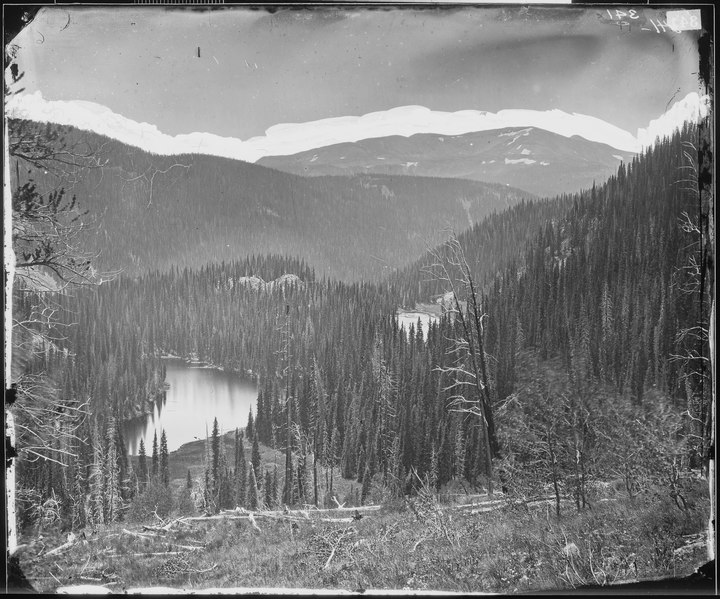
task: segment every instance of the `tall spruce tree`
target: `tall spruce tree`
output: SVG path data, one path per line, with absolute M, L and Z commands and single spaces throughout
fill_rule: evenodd
M 249 465 L 248 490 L 248 497 L 247 504 L 249 509 L 254 510 L 260 509 L 259 498 L 259 491 L 255 471 L 251 462 Z
M 152 452 L 152 469 L 151 474 L 152 478 L 157 477 L 159 469 L 159 455 L 157 435 L 156 429 L 154 432 Z
M 116 437 L 117 433 L 115 416 L 111 416 L 108 421 L 106 437 L 105 474 L 105 485 L 104 489 L 105 509 L 105 522 L 109 523 L 116 522 L 120 518 L 122 506 L 120 472 L 119 461 L 117 453 Z
M 144 442 L 141 437 L 138 452 L 138 481 L 139 491 L 142 492 L 146 487 L 148 483 L 148 471 L 146 453 Z
M 236 435 L 236 444 L 235 459 L 236 465 L 234 474 L 235 482 L 235 499 L 237 506 L 245 507 L 247 499 L 247 463 L 245 458 L 244 445 L 242 433 Z
M 264 487 L 265 501 L 265 508 L 272 509 L 275 505 L 275 499 L 273 495 L 273 473 L 269 470 L 265 470 L 265 483 Z
M 211 440 L 212 463 L 211 466 L 211 482 L 213 495 L 216 497 L 216 503 L 219 492 L 220 482 L 220 436 L 217 418 L 214 418 Z
M 161 435 L 160 450 L 159 463 L 160 479 L 163 485 L 167 487 L 170 483 L 169 458 L 166 433 L 163 428 Z
M 256 473 L 261 472 L 261 457 L 257 435 L 256 435 L 253 440 L 251 457 L 251 461 L 254 469 Z
M 248 438 L 255 438 L 255 424 L 253 416 L 252 405 L 249 411 L 248 420 L 246 428 L 246 434 Z
M 103 443 L 99 431 L 97 419 L 94 419 L 92 431 L 92 436 L 93 454 L 90 478 L 91 512 L 89 516 L 94 525 L 105 524 L 104 494 L 105 480 L 105 476 L 103 464 Z

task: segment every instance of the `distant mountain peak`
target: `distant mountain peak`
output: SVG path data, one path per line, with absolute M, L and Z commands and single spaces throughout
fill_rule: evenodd
M 534 194 L 545 196 L 576 192 L 605 180 L 616 173 L 619 163 L 631 160 L 636 155 L 575 135 L 567 137 L 537 127 L 511 128 L 476 132 L 450 136 L 428 133 L 417 134 L 409 137 L 395 136 L 368 139 L 319 148 L 289 156 L 268 156 L 259 160 L 257 164 L 303 176 L 372 174 L 401 175 L 458 178 L 512 185 Z

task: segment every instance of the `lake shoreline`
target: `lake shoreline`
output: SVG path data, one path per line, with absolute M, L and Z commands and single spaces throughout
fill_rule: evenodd
M 165 431 L 170 452 L 178 450 L 188 443 L 204 442 L 205 436 L 211 433 L 214 420 L 218 421 L 221 430 L 233 430 L 246 427 L 249 413 L 257 411 L 258 377 L 219 367 L 199 360 L 195 357 L 185 358 L 164 351 L 157 356 L 165 362 L 165 387 L 164 398 L 153 403 L 152 411 L 142 416 L 126 420 L 122 424 L 125 443 L 129 455 L 138 456 L 140 439 L 144 443 L 146 454 L 151 454 L 154 435 L 161 436 L 161 431 Z

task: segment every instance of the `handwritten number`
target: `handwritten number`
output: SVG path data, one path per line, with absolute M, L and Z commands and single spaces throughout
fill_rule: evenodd
M 614 13 L 609 9 L 606 9 L 607 14 L 611 20 L 620 20 L 624 17 L 628 17 L 632 19 L 639 19 L 640 17 L 635 9 L 630 9 L 626 12 L 619 9 L 616 9 Z

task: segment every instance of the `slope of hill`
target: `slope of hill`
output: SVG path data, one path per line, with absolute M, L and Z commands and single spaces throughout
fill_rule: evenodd
M 543 356 L 561 356 L 576 369 L 582 379 L 604 381 L 641 403 L 646 393 L 663 393 L 677 401 L 686 403 L 695 420 L 685 425 L 697 435 L 691 444 L 698 455 L 707 450 L 707 407 L 709 403 L 707 319 L 710 309 L 709 288 L 698 265 L 704 265 L 699 225 L 707 215 L 708 201 L 685 175 L 692 164 L 688 148 L 700 146 L 698 126 L 686 126 L 682 132 L 646 151 L 643 156 L 624 166 L 604 185 L 574 196 L 572 208 L 562 218 L 547 223 L 528 247 L 523 264 L 509 269 L 495 281 L 487 302 L 489 317 L 488 346 L 498 362 L 498 380 L 511 381 L 515 350 L 511 346 L 518 338 Z
M 65 142 L 75 145 L 78 139 L 95 150 L 103 165 L 82 171 L 70 188 L 66 178 L 63 183 L 96 220 L 92 244 L 100 254 L 97 264 L 102 268 L 122 268 L 129 272 L 199 265 L 257 254 L 283 254 L 303 257 L 319 275 L 351 280 L 378 277 L 417 258 L 424 248 L 442 240 L 442 229 L 466 230 L 494 210 L 506 208 L 532 195 L 508 186 L 453 179 L 379 175 L 305 178 L 240 161 L 204 155 L 156 156 L 91 133 L 64 127 Z M 58 186 L 58 179 L 34 169 L 30 176 L 47 188 Z M 21 122 L 11 121 L 11 126 L 17 128 Z
M 621 161 L 629 162 L 634 154 L 577 136 L 567 137 L 538 128 L 528 127 L 475 132 L 459 135 L 417 134 L 409 137 L 395 136 L 362 140 L 357 142 L 337 144 L 287 156 L 270 156 L 259 159 L 258 164 L 301 175 L 345 175 L 363 173 L 416 175 L 438 177 L 463 178 L 488 182 L 510 184 L 535 194 L 548 196 L 573 192 L 592 186 L 593 182 L 601 183 L 615 173 Z
M 573 196 L 564 195 L 555 198 L 519 203 L 503 211 L 489 215 L 482 221 L 458 236 L 458 241 L 467 260 L 471 275 L 479 290 L 489 284 L 511 264 L 521 262 L 524 258 L 527 244 L 532 241 L 548 222 L 554 222 L 561 218 L 572 205 Z M 410 308 L 416 304 L 433 300 L 446 292 L 445 283 L 437 277 L 437 269 L 432 266 L 438 262 L 437 255 L 446 256 L 446 248 L 438 247 L 424 253 L 417 261 L 393 274 L 388 280 L 402 300 L 403 306 Z

